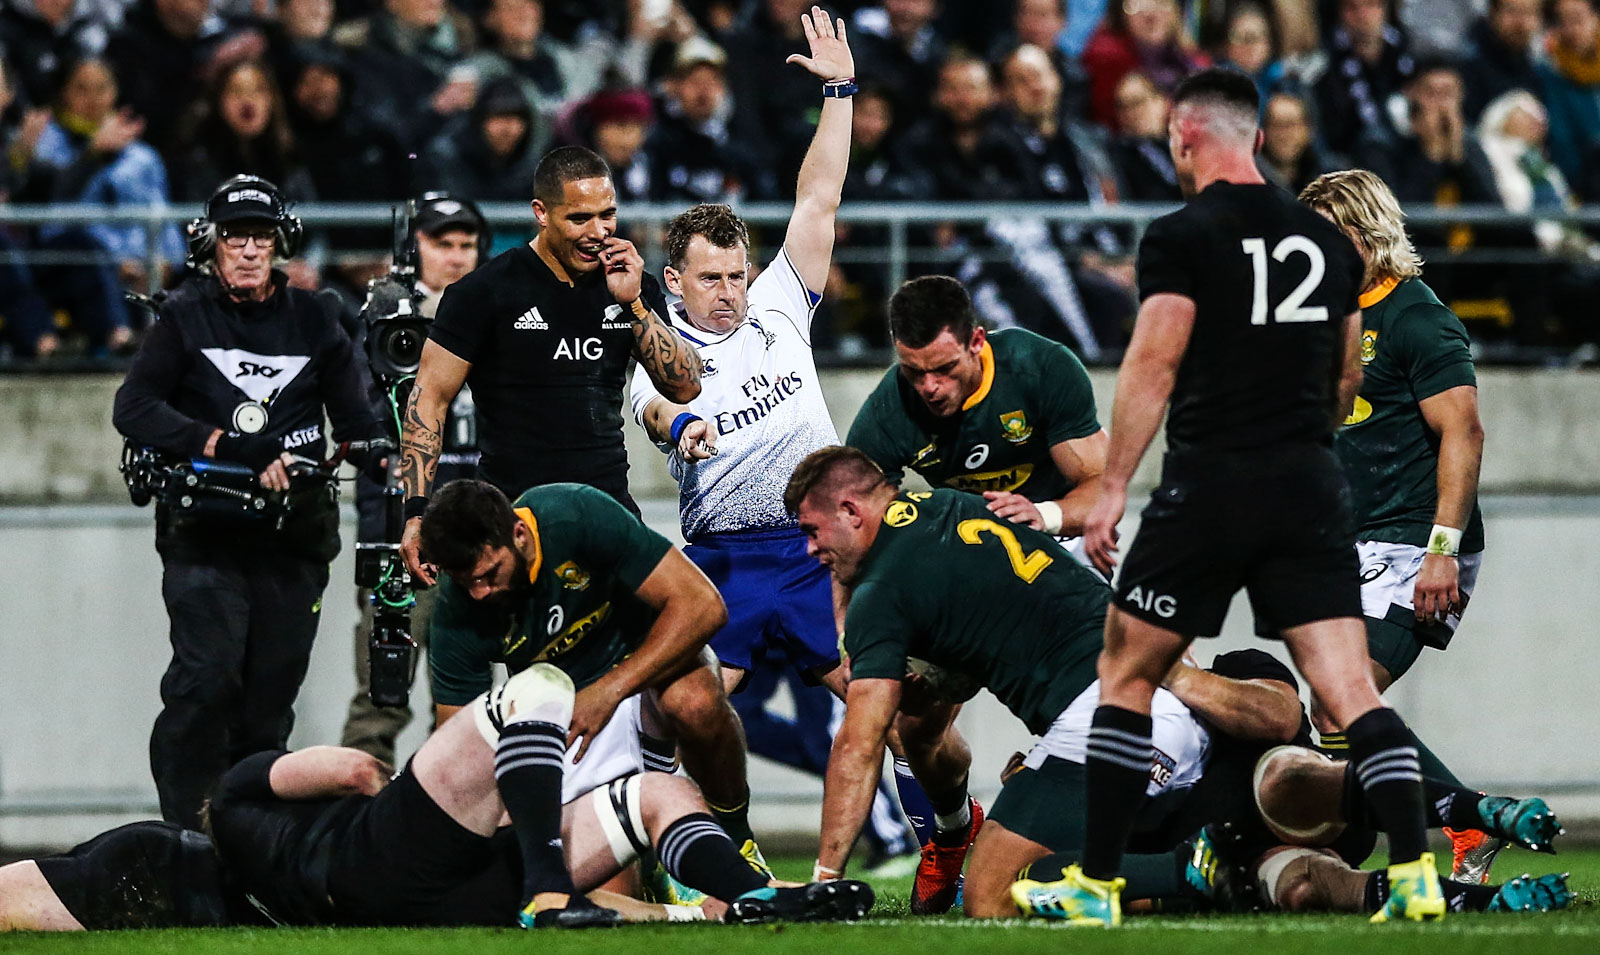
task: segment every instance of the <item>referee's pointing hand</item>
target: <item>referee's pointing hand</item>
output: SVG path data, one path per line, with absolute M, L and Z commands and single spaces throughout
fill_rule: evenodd
M 644 269 L 644 260 L 631 242 L 612 235 L 606 239 L 600 255 L 608 289 L 617 303 L 627 306 L 641 298 Z

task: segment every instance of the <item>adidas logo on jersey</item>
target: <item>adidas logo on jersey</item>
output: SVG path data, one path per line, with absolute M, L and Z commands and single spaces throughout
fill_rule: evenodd
M 540 314 L 537 307 L 533 307 L 521 315 L 512 326 L 516 330 L 548 330 L 549 326 Z

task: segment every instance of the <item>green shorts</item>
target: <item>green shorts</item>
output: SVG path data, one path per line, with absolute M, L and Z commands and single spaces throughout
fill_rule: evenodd
M 1396 682 L 1413 666 L 1426 646 L 1433 645 L 1419 631 L 1410 612 L 1405 612 L 1406 620 L 1385 619 L 1369 617 L 1365 618 L 1369 658 L 1389 672 L 1391 683 Z
M 1015 773 L 1004 785 L 989 814 L 989 818 L 1013 833 L 1045 846 L 1053 852 L 1079 851 L 1083 844 L 1086 809 L 1085 765 L 1052 756 L 1047 757 L 1038 770 L 1024 768 Z

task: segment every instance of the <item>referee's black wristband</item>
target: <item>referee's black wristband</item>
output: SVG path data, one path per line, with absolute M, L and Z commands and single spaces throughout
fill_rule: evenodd
M 422 496 L 413 496 L 406 499 L 403 505 L 403 519 L 408 522 L 412 519 L 422 517 L 429 503 L 429 498 Z

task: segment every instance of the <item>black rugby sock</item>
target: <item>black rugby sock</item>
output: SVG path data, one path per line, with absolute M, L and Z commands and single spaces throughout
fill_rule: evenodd
M 1498 892 L 1498 887 L 1465 883 L 1440 879 L 1440 889 L 1448 910 L 1453 912 L 1470 911 L 1485 911 Z M 1375 912 L 1387 902 L 1390 892 L 1390 888 L 1386 870 L 1370 872 L 1364 894 L 1364 912 Z
M 1119 874 L 1126 841 L 1149 781 L 1153 756 L 1151 716 L 1102 703 L 1095 711 L 1087 744 L 1086 781 L 1086 831 L 1082 867 L 1086 876 L 1108 881 Z
M 497 787 L 516 831 L 524 866 L 524 902 L 541 893 L 561 893 L 577 896 L 564 856 L 561 832 L 562 809 L 561 794 L 566 744 L 566 729 L 554 724 L 530 720 L 510 723 L 503 728 L 496 750 L 495 771 Z
M 722 807 L 708 802 L 708 807 L 717 822 L 735 844 L 736 848 L 742 847 L 744 842 L 754 840 L 754 835 L 748 820 L 748 791 L 745 800 L 733 807 Z
M 1477 808 L 1484 794 L 1424 776 L 1423 783 L 1425 824 L 1427 828 L 1440 828 L 1485 830 L 1486 824 Z M 1355 763 L 1346 763 L 1343 797 L 1343 819 L 1350 824 L 1370 829 L 1381 828 L 1381 821 L 1369 796 L 1361 786 Z
M 947 847 L 956 847 L 965 843 L 971 828 L 972 818 L 970 808 L 971 804 L 967 776 L 956 786 L 935 792 L 925 790 L 934 813 L 935 827 L 931 840 L 934 844 Z
M 1375 817 L 1388 837 L 1391 865 L 1417 860 L 1427 849 L 1422 779 L 1414 737 L 1397 713 L 1385 707 L 1368 712 L 1347 728 L 1355 771 Z
M 657 842 L 657 853 L 666 871 L 680 882 L 726 902 L 730 902 L 747 892 L 768 884 L 741 856 L 731 840 L 710 814 L 692 813 L 670 823 Z

